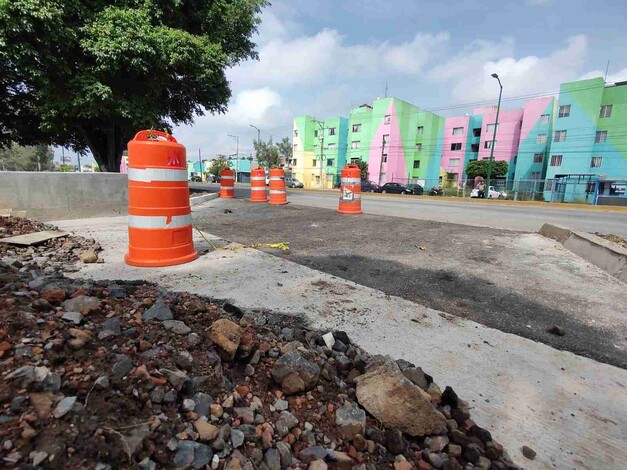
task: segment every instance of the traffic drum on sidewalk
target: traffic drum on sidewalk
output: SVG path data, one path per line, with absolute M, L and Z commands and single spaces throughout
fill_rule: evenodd
M 235 198 L 234 185 L 234 171 L 228 168 L 224 168 L 220 173 L 220 189 L 219 198 Z
M 250 198 L 251 202 L 267 202 L 268 198 L 266 186 L 266 181 L 265 172 L 263 168 L 259 168 L 251 170 L 251 175 L 250 179 L 251 185 L 251 196 Z
M 185 147 L 177 142 L 173 136 L 159 131 L 146 130 L 138 132 L 128 145 L 129 166 L 128 171 L 128 197 L 129 201 L 128 220 L 129 245 L 125 260 L 128 265 L 144 267 L 160 267 L 180 264 L 195 260 L 198 255 L 194 247 L 192 237 L 192 223 L 189 194 L 186 153 Z
M 283 169 L 278 168 L 274 168 L 269 170 L 269 204 L 276 205 L 283 205 L 288 203 L 286 192 L 285 173 Z
M 352 164 L 348 164 L 341 170 L 341 178 L 340 195 L 338 212 L 345 214 L 361 214 L 361 169 L 356 165 Z

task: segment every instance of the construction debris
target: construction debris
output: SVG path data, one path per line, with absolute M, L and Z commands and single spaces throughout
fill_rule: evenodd
M 501 445 L 494 441 L 490 433 L 471 421 L 468 407 L 449 386 L 441 393 L 431 377 L 411 363 L 370 355 L 341 331 L 323 332 L 308 328 L 293 317 L 252 310 L 243 310 L 186 293 L 172 293 L 150 283 L 72 280 L 57 271 L 47 274 L 32 258 L 15 253 L 15 263 L 0 262 L 0 442 L 0 458 L 8 466 L 56 468 L 174 468 L 251 469 L 321 468 L 366 470 L 382 468 L 409 469 L 515 469 Z M 78 258 L 69 256 L 65 264 L 71 266 Z M 403 409 L 390 411 L 387 402 Z M 79 243 L 71 236 L 66 242 Z

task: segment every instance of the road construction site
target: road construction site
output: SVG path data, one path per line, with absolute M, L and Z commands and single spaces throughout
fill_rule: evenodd
M 104 263 L 85 265 L 72 276 L 97 279 L 146 280 L 168 289 L 226 300 L 242 309 L 256 309 L 295 316 L 316 328 L 345 330 L 354 342 L 374 353 L 387 354 L 421 365 L 440 384 L 453 386 L 472 407 L 473 419 L 491 432 L 510 452 L 514 460 L 528 468 L 619 468 L 627 459 L 627 415 L 624 317 L 625 285 L 538 235 L 375 216 L 339 217 L 331 211 L 294 206 L 272 207 L 241 201 L 214 200 L 193 208 L 196 247 L 203 253 L 198 260 L 183 265 L 157 269 L 134 268 L 123 263 L 127 240 L 126 217 L 57 221 L 59 227 L 100 242 Z M 251 244 L 289 242 L 290 252 L 265 252 L 232 243 Z M 534 461 L 526 460 L 519 450 L 526 444 L 538 453 Z M 555 325 L 563 328 L 564 336 L 555 336 L 545 330 Z

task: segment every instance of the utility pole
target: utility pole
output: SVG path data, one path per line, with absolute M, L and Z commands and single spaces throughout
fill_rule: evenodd
M 235 182 L 237 182 L 238 175 L 239 159 L 239 136 L 229 134 L 229 136 L 235 139 L 236 143 L 236 159 L 235 178 Z
M 496 141 L 496 137 L 498 126 L 498 122 L 501 102 L 503 86 L 502 85 L 499 77 L 495 72 L 492 75 L 493 78 L 497 79 L 500 88 L 497 109 L 492 142 L 490 156 L 488 164 L 488 168 L 487 175 L 484 192 L 484 198 L 488 200 L 489 196 L 490 181 L 491 175 L 493 162 L 494 150 Z
M 77 152 L 77 158 L 79 170 L 79 172 L 82 172 L 82 169 L 80 157 L 80 152 Z
M 319 128 L 319 132 L 321 133 L 321 138 L 320 136 L 318 137 L 320 141 L 320 167 L 319 186 L 321 190 L 323 186 L 323 161 L 324 155 L 323 151 L 324 143 L 324 129 L 325 131 L 324 122 L 322 121 L 316 121 L 317 124 Z
M 261 130 L 257 127 L 251 124 L 249 126 L 257 130 L 257 139 L 256 141 L 258 145 L 260 142 L 260 134 Z M 255 149 L 257 163 L 259 163 L 259 157 L 257 151 L 257 149 Z

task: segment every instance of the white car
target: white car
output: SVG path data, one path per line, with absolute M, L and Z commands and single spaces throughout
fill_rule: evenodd
M 489 191 L 488 198 L 504 199 L 507 197 L 507 193 L 504 191 L 500 191 L 496 190 L 494 186 L 490 186 Z M 471 193 L 470 196 L 472 198 L 479 198 L 479 192 L 478 188 L 474 188 Z

